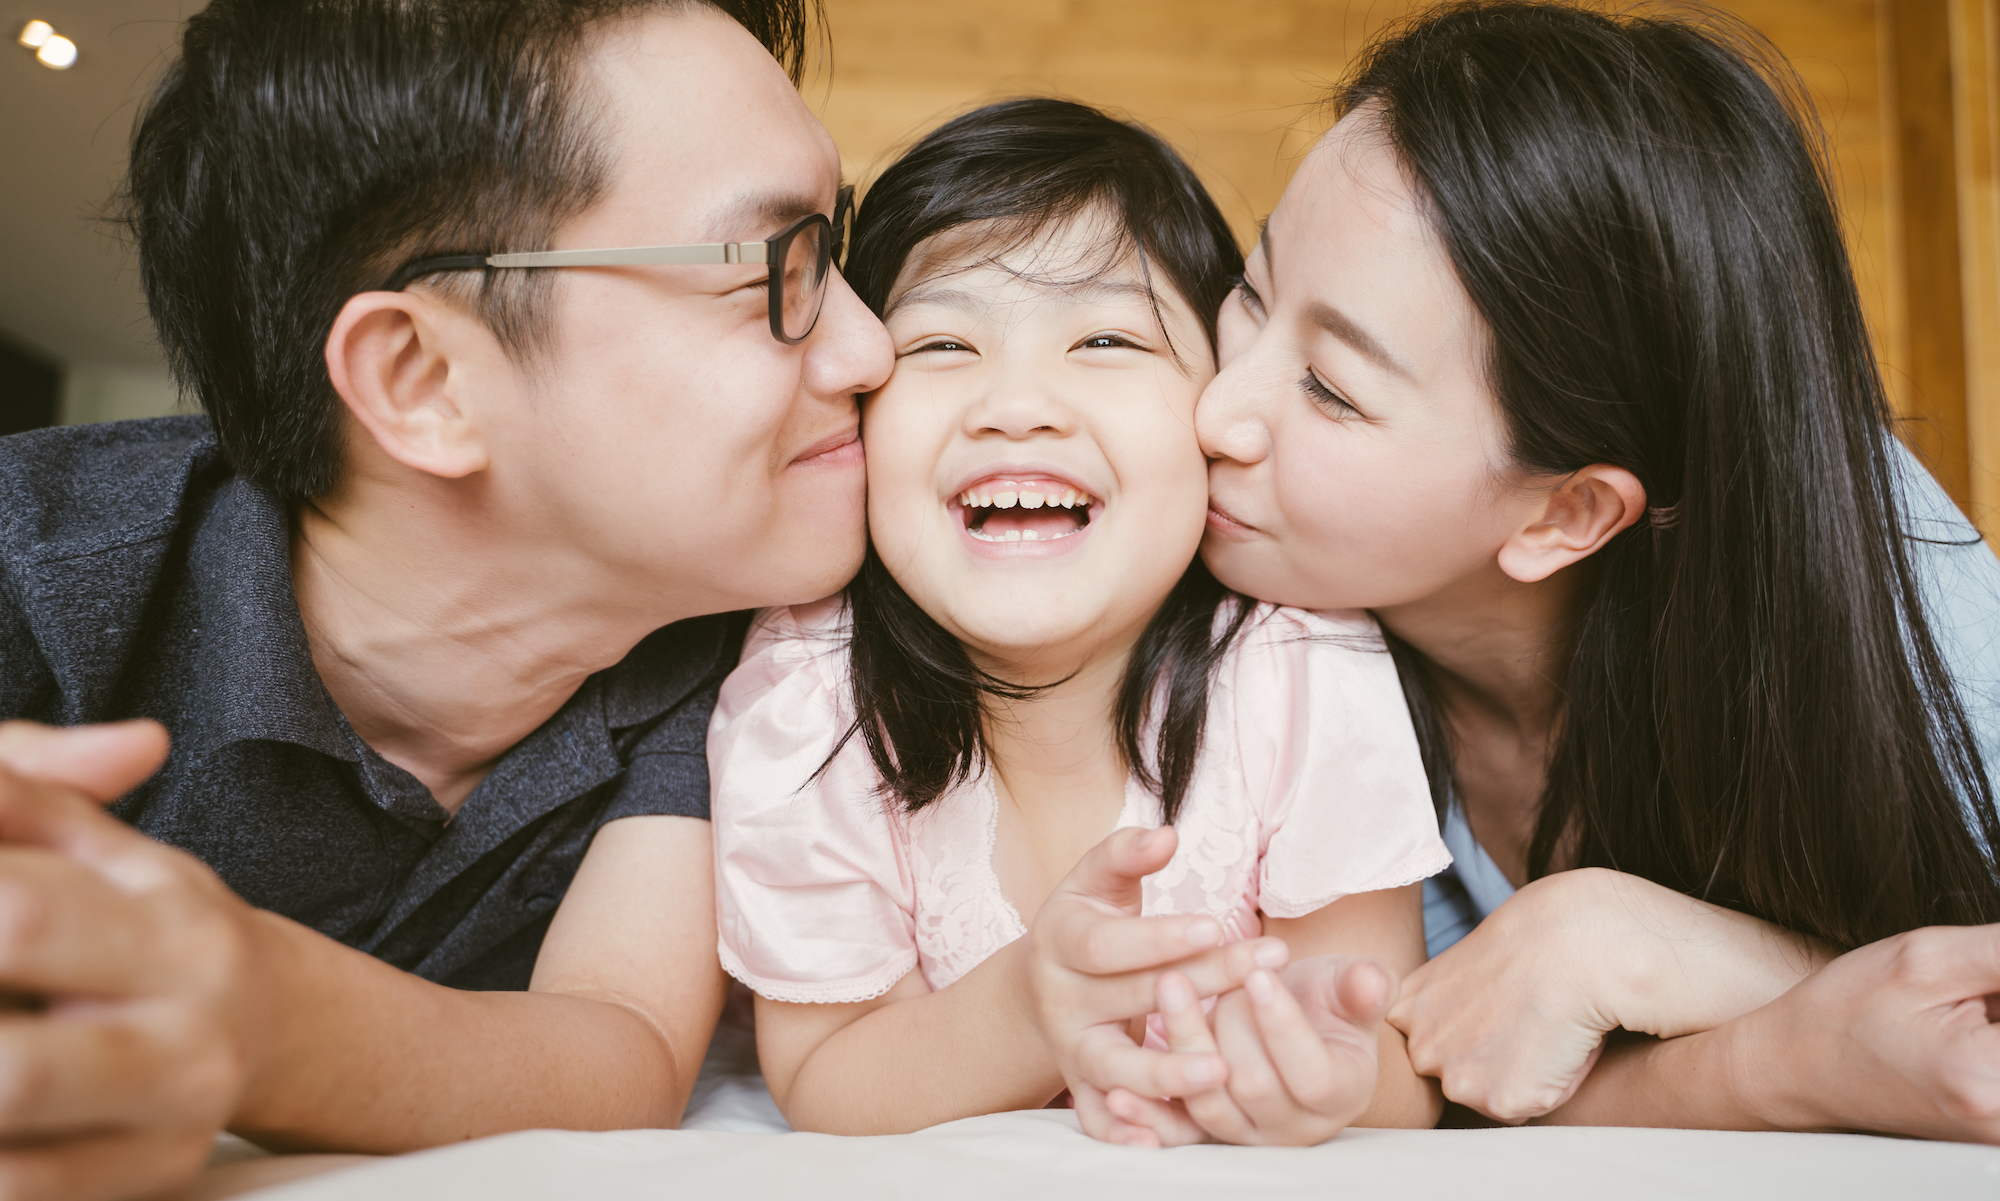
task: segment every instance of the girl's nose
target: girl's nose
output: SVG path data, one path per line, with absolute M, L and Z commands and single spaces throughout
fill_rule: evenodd
M 968 410 L 966 432 L 971 435 L 996 434 L 1012 439 L 1026 439 L 1040 434 L 1065 436 L 1075 429 L 1075 411 L 1044 381 L 1014 377 L 995 380 L 992 387 Z

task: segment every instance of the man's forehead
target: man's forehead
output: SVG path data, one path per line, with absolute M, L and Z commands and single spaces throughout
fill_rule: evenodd
M 839 159 L 831 139 L 767 51 L 736 22 L 704 7 L 657 12 L 606 35 L 589 65 L 611 164 L 613 204 L 640 208 L 672 223 L 682 237 L 732 241 L 771 233 L 809 213 L 830 213 L 839 183 Z
M 752 188 L 722 199 L 709 206 L 699 223 L 700 237 L 709 240 L 725 240 L 747 235 L 744 231 L 765 230 L 775 232 L 806 216 L 817 213 L 831 216 L 832 195 L 829 191 L 780 188 L 760 189 Z

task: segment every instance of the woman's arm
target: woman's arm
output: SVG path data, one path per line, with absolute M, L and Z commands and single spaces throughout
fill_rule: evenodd
M 2000 926 L 1917 929 L 1843 955 L 1769 1004 L 1706 1033 L 1665 1040 L 1643 1039 L 1610 1048 L 1570 1101 L 1542 1119 L 1551 1123 L 1754 1129 L 1854 1129 L 1929 1138 L 2000 1144 Z
M 1620 1028 L 1670 1038 L 1711 1030 L 1776 999 L 1832 957 L 1825 947 L 1757 919 L 1699 902 L 1637 877 L 1598 868 L 1556 874 L 1530 883 L 1459 943 L 1410 975 L 1388 1021 L 1408 1035 L 1416 1071 L 1441 1079 L 1446 1097 L 1501 1121 L 1521 1121 L 1547 1114 L 1571 1099 L 1609 1033 Z

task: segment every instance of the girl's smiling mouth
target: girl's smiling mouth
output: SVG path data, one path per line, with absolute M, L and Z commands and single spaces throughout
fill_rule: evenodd
M 948 505 L 957 515 L 967 536 L 982 551 L 998 550 L 1003 545 L 1012 550 L 1028 550 L 1031 544 L 1050 544 L 1072 539 L 1090 526 L 1093 516 L 1101 512 L 1101 502 L 1076 483 L 1037 472 L 1030 474 L 997 474 L 965 486 Z

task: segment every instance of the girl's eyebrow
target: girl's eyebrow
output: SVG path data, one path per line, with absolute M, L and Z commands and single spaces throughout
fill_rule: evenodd
M 1135 299 L 1151 301 L 1152 293 L 1144 284 L 1132 281 L 1090 279 L 1073 281 L 1045 280 L 1023 275 L 1018 277 L 1024 282 L 1059 295 L 1074 302 L 1087 302 Z M 967 290 L 919 284 L 892 300 L 885 308 L 881 318 L 885 321 L 905 306 L 926 305 L 953 308 L 974 315 L 982 313 L 993 305 L 992 297 Z

